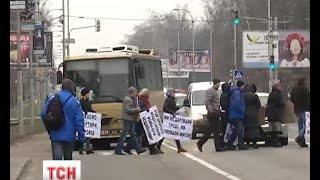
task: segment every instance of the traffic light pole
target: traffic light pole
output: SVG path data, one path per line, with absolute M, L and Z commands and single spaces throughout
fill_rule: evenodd
M 272 22 L 271 11 L 271 0 L 268 0 L 268 35 L 269 37 L 272 36 L 273 32 Z M 271 92 L 273 84 L 274 84 L 274 74 L 273 70 L 269 67 L 269 92 Z M 272 55 L 273 57 L 273 45 L 272 47 L 273 42 L 272 38 L 269 38 L 268 45 L 268 57 L 269 59 Z
M 237 26 L 235 22 L 234 25 L 234 73 L 236 69 L 237 71 L 237 39 L 236 35 L 237 29 L 236 25 Z M 235 86 L 236 83 L 236 80 L 233 76 L 233 80 Z M 236 10 L 236 4 L 234 0 L 234 10 Z

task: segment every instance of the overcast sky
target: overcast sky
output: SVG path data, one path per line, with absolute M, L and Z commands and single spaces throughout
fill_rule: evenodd
M 128 19 L 146 19 L 150 14 L 150 10 L 160 13 L 168 13 L 179 5 L 188 4 L 191 13 L 195 19 L 200 19 L 203 14 L 203 3 L 199 0 L 88 0 L 70 0 L 70 15 L 78 16 L 93 17 L 127 18 Z M 124 40 L 126 34 L 132 34 L 134 25 L 141 23 L 141 21 L 125 21 L 105 20 L 101 20 L 101 31 L 96 33 L 94 28 L 88 29 L 76 30 L 71 32 L 71 38 L 75 39 L 76 43 L 71 45 L 71 55 L 76 55 L 83 54 L 86 48 L 100 47 L 112 44 L 119 44 L 121 40 Z M 95 20 L 70 18 L 70 29 L 75 27 L 90 26 L 95 24 Z M 47 9 L 62 9 L 62 0 L 49 0 L 46 4 Z M 53 11 L 49 13 L 54 17 L 57 17 L 61 15 L 62 11 Z M 55 42 L 54 46 L 55 52 L 63 48 Z M 61 32 L 54 32 L 54 36 L 58 36 L 62 34 Z M 61 41 L 61 37 L 56 37 L 54 41 Z M 59 28 L 53 28 L 54 31 L 61 31 L 61 27 Z M 62 61 L 58 59 L 57 61 Z

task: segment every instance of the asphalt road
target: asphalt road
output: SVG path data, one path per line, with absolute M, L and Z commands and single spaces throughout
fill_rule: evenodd
M 105 179 L 112 180 L 161 180 L 165 179 L 170 180 L 178 179 L 187 180 L 194 180 L 198 179 L 205 180 L 228 180 L 226 179 L 237 180 L 295 180 L 310 179 L 310 148 L 301 149 L 293 140 L 289 141 L 289 145 L 281 148 L 265 147 L 244 151 L 236 151 L 222 152 L 218 153 L 213 151 L 213 141 L 211 138 L 205 145 L 202 153 L 198 151 L 195 145 L 197 140 L 182 143 L 183 147 L 189 152 L 181 154 L 176 153 L 174 140 L 166 140 L 163 147 L 165 154 L 152 156 L 147 153 L 140 155 L 130 155 L 122 156 L 114 155 L 114 150 L 101 150 L 92 155 L 79 155 L 76 151 L 73 158 L 81 160 L 82 170 L 82 180 L 101 180 Z M 21 179 L 25 180 L 42 179 L 42 160 L 50 158 L 50 149 L 48 146 L 45 153 L 39 154 L 39 157 L 33 159 L 33 165 L 27 171 Z M 289 135 L 293 138 L 296 133 L 293 125 L 289 131 Z

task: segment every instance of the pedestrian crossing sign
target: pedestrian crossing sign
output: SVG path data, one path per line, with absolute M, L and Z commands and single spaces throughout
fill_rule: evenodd
M 234 73 L 234 79 L 243 79 L 244 75 L 244 72 L 241 70 L 235 70 Z

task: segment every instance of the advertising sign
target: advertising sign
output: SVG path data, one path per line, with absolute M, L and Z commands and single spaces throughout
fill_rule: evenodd
M 279 67 L 282 68 L 293 68 L 306 67 L 310 67 L 310 31 L 304 30 L 297 30 L 293 31 L 291 30 L 289 31 L 279 31 Z
M 10 10 L 25 10 L 26 8 L 26 1 L 24 0 L 20 1 L 22 0 L 10 0 Z
M 194 51 L 195 55 L 194 56 L 194 64 L 193 61 L 193 55 L 192 50 L 179 50 L 179 52 L 176 50 L 171 49 L 170 51 L 169 60 L 169 70 L 172 71 L 178 71 L 180 66 L 180 71 L 193 71 L 193 69 L 197 72 L 210 72 L 211 62 L 210 56 L 210 52 L 207 50 L 203 50 L 199 51 L 199 50 Z
M 53 62 L 52 57 L 52 49 L 53 45 L 52 36 L 52 32 L 46 32 L 44 33 L 45 39 L 44 38 L 45 44 L 45 50 L 43 54 L 39 56 L 38 57 L 38 66 L 41 67 L 51 67 Z M 30 46 L 30 42 L 29 33 L 22 33 L 20 34 L 21 46 L 21 64 L 27 66 L 29 63 Z M 13 66 L 18 65 L 17 42 L 17 33 L 15 32 L 11 32 L 10 35 L 10 65 Z M 33 59 L 33 63 L 36 63 L 36 59 L 34 57 Z
M 21 45 L 20 49 L 21 55 L 21 63 L 22 65 L 26 65 L 29 63 L 28 58 L 29 60 L 30 48 L 30 41 L 29 34 L 27 33 L 21 33 L 20 36 Z M 17 33 L 11 32 L 10 35 L 10 65 L 17 65 L 18 63 L 18 56 L 17 37 Z
M 39 66 L 46 67 L 51 67 L 52 65 L 53 60 L 52 59 L 52 52 L 53 42 L 52 38 L 53 34 L 52 32 L 44 32 L 44 52 L 43 54 L 38 56 L 38 62 Z
M 269 68 L 268 44 L 268 39 L 271 38 L 273 39 L 273 44 L 275 45 L 274 50 L 274 56 L 275 64 L 278 64 L 278 58 L 279 60 L 278 51 L 278 42 L 277 38 L 278 32 L 273 32 L 274 37 L 273 35 L 272 37 L 268 36 L 268 31 L 243 31 L 243 55 L 243 59 L 242 57 L 243 63 L 243 68 Z
M 33 42 L 33 46 L 34 54 L 36 55 L 40 55 L 44 54 L 45 49 L 44 42 L 44 26 L 41 24 L 36 24 L 35 27 L 34 37 Z

